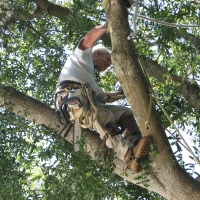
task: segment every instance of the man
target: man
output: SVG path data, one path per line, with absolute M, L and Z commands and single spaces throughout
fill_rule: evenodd
M 105 105 L 105 103 L 112 102 L 122 97 L 123 90 L 115 92 L 103 92 L 101 88 L 98 87 L 97 82 L 99 72 L 106 70 L 111 65 L 111 57 L 110 52 L 105 46 L 94 46 L 97 41 L 106 31 L 107 27 L 107 23 L 102 26 L 97 26 L 88 32 L 84 38 L 80 42 L 74 53 L 67 59 L 66 63 L 61 72 L 59 79 L 59 89 L 66 89 L 72 82 L 70 90 L 73 97 L 74 97 L 75 91 L 82 88 L 82 86 L 89 83 L 92 95 L 92 101 L 88 93 L 89 102 L 85 96 L 82 99 L 83 109 L 89 110 L 86 115 L 80 117 L 84 112 L 78 108 L 78 112 L 72 112 L 73 104 L 68 103 L 69 107 L 68 110 L 70 119 L 78 117 L 81 122 L 83 127 L 85 127 L 87 117 L 95 130 L 99 133 L 101 138 L 106 144 L 106 146 L 113 149 L 119 159 L 126 162 L 129 167 L 135 172 L 137 173 L 142 170 L 141 159 L 147 156 L 150 150 L 150 145 L 152 141 L 151 137 L 142 137 L 141 133 L 135 120 L 131 109 L 123 106 L 111 105 Z M 57 98 L 57 104 L 61 103 L 65 96 L 61 96 L 61 99 Z M 67 103 L 71 96 L 67 94 Z M 81 92 L 79 92 L 79 96 L 81 99 Z M 93 115 L 96 110 L 96 116 Z M 72 114 L 77 113 L 79 114 Z

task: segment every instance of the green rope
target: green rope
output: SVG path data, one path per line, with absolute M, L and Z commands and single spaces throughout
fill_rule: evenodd
M 199 165 L 200 165 L 200 161 L 195 155 L 187 143 L 182 135 L 179 131 L 174 123 L 171 119 L 170 117 L 160 102 L 157 98 L 155 94 L 153 96 L 157 103 L 160 107 L 171 124 L 177 132 L 187 147 L 189 151 L 193 156 Z
M 151 124 L 150 123 L 150 118 L 152 107 L 152 96 L 155 99 L 156 103 L 160 106 L 161 110 L 162 110 L 169 121 L 183 141 L 187 147 L 189 151 L 193 156 L 198 164 L 200 165 L 200 161 L 195 155 L 185 140 L 182 135 L 179 131 L 174 123 L 171 119 L 166 111 L 160 102 L 157 98 L 153 90 L 149 80 L 142 64 L 139 58 L 138 60 L 140 65 L 142 69 L 147 82 L 148 89 L 151 94 L 150 95 L 150 99 L 148 115 L 147 121 L 145 122 L 145 126 L 148 128 L 146 129 L 150 128 Z
M 150 95 L 150 100 L 148 113 L 147 122 L 146 120 L 145 124 L 147 131 L 151 126 L 150 121 L 152 106 L 152 95 Z

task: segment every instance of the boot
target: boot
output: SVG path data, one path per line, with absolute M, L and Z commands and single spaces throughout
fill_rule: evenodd
M 124 116 L 124 117 L 120 119 L 119 124 L 121 127 L 121 129 L 123 132 L 124 137 L 131 142 L 134 146 L 137 145 L 137 144 L 142 137 L 142 135 L 139 128 L 133 115 L 128 115 Z
M 129 148 L 124 158 L 124 160 L 126 163 L 130 168 L 132 170 L 136 173 L 138 173 L 142 171 L 141 159 L 145 158 L 149 153 L 150 151 L 150 145 L 152 142 L 152 138 L 148 136 L 147 137 L 143 137 L 137 144 L 138 145 Z
M 148 136 L 149 137 L 142 137 L 142 135 L 137 124 L 135 119 L 133 115 L 126 115 L 122 119 L 121 118 L 119 123 L 123 132 L 123 133 L 128 140 L 133 144 L 133 147 L 130 147 L 127 152 L 124 158 L 125 161 L 130 168 L 136 173 L 142 171 L 141 159 L 142 159 L 148 155 L 150 151 L 150 145 L 152 142 L 152 138 Z

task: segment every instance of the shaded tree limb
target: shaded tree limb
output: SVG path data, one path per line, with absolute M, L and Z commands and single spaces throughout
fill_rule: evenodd
M 196 82 L 194 83 L 192 83 L 186 80 L 182 80 L 182 77 L 178 76 L 173 74 L 166 76 L 167 72 L 164 68 L 155 61 L 151 60 L 151 59 L 144 56 L 143 55 L 140 59 L 148 75 L 155 78 L 159 81 L 163 83 L 165 83 L 170 80 L 169 79 L 173 81 L 174 83 L 178 83 L 179 84 L 175 84 L 174 89 L 180 94 L 195 108 L 199 110 L 200 110 L 200 100 L 199 102 L 200 96 L 200 89 Z
M 189 42 L 190 42 L 191 45 L 195 48 L 197 56 L 198 55 L 200 55 L 200 39 L 194 35 L 190 33 L 186 32 L 184 36 L 182 33 L 180 33 L 176 36 L 179 38 L 183 37 L 184 38 Z
M 27 2 L 32 2 L 36 3 L 37 7 L 37 9 L 35 11 L 36 14 L 42 14 L 46 13 L 51 15 L 52 16 L 60 18 L 62 20 L 66 21 L 68 17 L 73 17 L 74 19 L 73 14 L 67 7 L 63 7 L 59 5 L 49 2 L 51 1 L 45 0 L 27 0 Z
M 50 130 L 59 134 L 63 127 L 60 127 L 55 112 L 55 110 L 47 106 L 43 103 L 18 91 L 13 88 L 0 85 L 0 106 L 5 108 L 15 113 L 15 114 L 25 118 L 32 122 L 36 123 L 37 125 L 41 125 L 45 127 Z M 85 146 L 85 150 L 94 158 L 94 154 L 99 147 L 101 141 L 100 140 L 99 135 L 87 129 L 83 130 L 83 135 L 85 138 L 86 142 Z M 137 184 L 139 180 L 134 180 L 139 174 L 134 174 L 132 170 L 128 169 L 125 163 L 120 160 L 116 158 L 114 162 L 116 166 L 115 171 L 118 175 L 130 182 Z M 154 176 L 153 174 L 152 179 L 149 183 L 150 185 L 148 189 L 154 191 L 154 187 L 153 184 L 158 181 L 159 186 L 159 190 L 165 190 L 164 186 L 158 179 L 155 174 Z M 72 143 L 72 134 L 73 136 L 72 129 L 67 136 L 68 137 L 64 137 L 64 131 L 60 136 L 70 143 Z M 138 184 L 140 186 L 146 188 L 142 184 Z M 151 183 L 152 185 L 153 187 L 151 187 Z M 104 148 L 107 149 L 109 148 Z

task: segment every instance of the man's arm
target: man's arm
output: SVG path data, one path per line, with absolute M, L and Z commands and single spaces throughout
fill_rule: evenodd
M 85 37 L 83 38 L 78 47 L 79 47 L 79 49 L 83 50 L 83 51 L 88 48 L 93 47 L 98 39 L 105 33 L 108 27 L 107 22 L 103 25 L 99 25 L 95 27 L 87 33 Z

